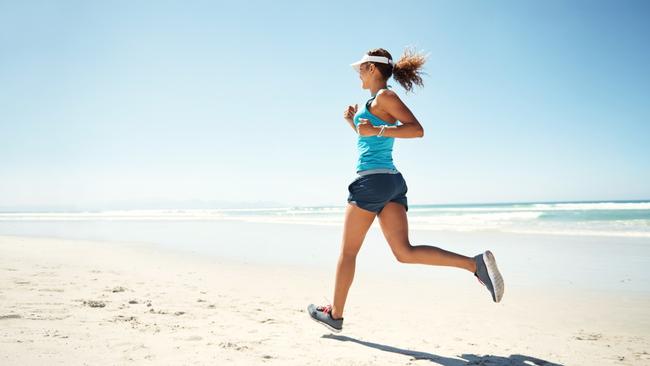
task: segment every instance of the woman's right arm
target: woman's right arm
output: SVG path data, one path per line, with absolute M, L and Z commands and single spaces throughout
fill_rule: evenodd
M 355 106 L 349 105 L 344 112 L 344 118 L 355 132 L 356 133 L 358 133 L 353 119 L 358 109 L 358 105 L 357 104 L 353 105 Z

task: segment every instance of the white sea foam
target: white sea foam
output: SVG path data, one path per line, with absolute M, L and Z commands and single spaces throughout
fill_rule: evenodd
M 556 203 L 520 204 L 507 206 L 443 207 L 409 207 L 409 226 L 414 229 L 423 230 L 454 231 L 493 231 L 538 234 L 591 235 L 631 237 L 650 237 L 650 211 L 650 202 L 601 202 L 599 203 Z M 93 212 L 0 213 L 0 221 L 76 221 L 110 220 L 119 221 L 228 221 L 232 220 L 263 223 L 342 226 L 344 220 L 345 206 L 334 206 L 332 207 L 286 207 L 246 209 L 158 209 L 134 210 L 113 210 Z M 610 212 L 603 216 L 597 213 L 603 210 L 623 210 L 620 217 Z M 577 211 L 565 214 L 560 211 Z M 555 212 L 548 218 L 549 212 Z
M 551 229 L 544 230 L 522 229 L 512 229 L 504 232 L 530 234 L 557 235 L 586 236 L 595 236 L 618 237 L 650 238 L 650 231 L 627 231 L 623 232 L 619 231 L 593 230 L 573 230 L 569 229 L 565 230 L 549 230 Z
M 600 210 L 650 210 L 650 202 L 596 202 L 594 203 L 544 203 L 524 204 L 502 205 L 458 206 L 411 207 L 409 211 L 415 213 L 438 212 L 464 212 L 519 211 L 577 211 Z
M 114 210 L 112 211 L 89 212 L 53 213 L 0 213 L 0 220 L 14 221 L 25 220 L 57 220 L 61 221 L 72 220 L 95 220 L 99 219 L 122 220 L 162 220 L 169 219 L 173 220 L 196 219 L 219 219 L 226 216 L 225 213 L 214 210 Z
M 534 220 L 543 215 L 543 212 L 524 211 L 519 212 L 501 212 L 479 213 L 448 215 L 438 215 L 426 217 L 426 219 L 436 221 L 445 220 L 462 222 L 463 221 L 471 221 L 475 220 L 477 221 L 492 222 Z
M 551 211 L 552 210 L 650 210 L 650 202 L 595 202 L 593 203 L 549 203 L 535 204 L 532 206 L 536 209 Z

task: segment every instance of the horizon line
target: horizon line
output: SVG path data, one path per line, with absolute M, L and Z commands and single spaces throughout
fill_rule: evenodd
M 109 208 L 70 208 L 63 205 L 51 205 L 49 208 L 40 208 L 36 205 L 25 205 L 20 209 L 21 205 L 9 206 L 10 208 L 0 206 L 0 213 L 23 213 L 27 212 L 31 213 L 46 212 L 67 212 L 96 211 L 121 210 L 129 211 L 134 210 L 172 210 L 195 209 L 222 209 L 226 210 L 235 209 L 275 209 L 298 208 L 335 207 L 345 207 L 346 204 L 299 205 L 286 205 L 250 206 L 253 202 L 236 202 L 242 205 L 240 207 L 229 205 L 225 202 L 228 207 L 217 207 L 165 207 L 147 208 L 145 204 L 141 207 L 121 208 L 117 207 Z M 409 207 L 436 206 L 450 206 L 473 205 L 479 206 L 496 205 L 538 204 L 597 203 L 631 203 L 650 202 L 649 198 L 644 199 L 618 199 L 596 200 L 567 200 L 545 201 L 503 201 L 481 202 L 428 203 L 409 204 Z M 50 205 L 42 205 L 47 207 Z

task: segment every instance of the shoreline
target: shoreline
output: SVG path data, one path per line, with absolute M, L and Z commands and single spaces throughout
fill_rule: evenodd
M 550 287 L 583 290 L 650 293 L 650 273 L 646 269 L 650 264 L 650 241 L 642 238 L 618 238 L 590 236 L 565 236 L 481 231 L 465 232 L 420 230 L 410 228 L 409 235 L 412 245 L 432 245 L 470 257 L 490 248 L 495 255 L 509 286 L 522 288 L 537 287 L 543 288 Z M 136 245 L 157 250 L 168 250 L 235 263 L 269 266 L 285 266 L 297 269 L 314 268 L 320 271 L 333 271 L 339 255 L 341 228 L 335 227 L 233 221 L 207 224 L 183 222 L 168 226 L 159 224 L 145 223 L 82 225 L 61 226 L 49 225 L 44 229 L 29 225 L 6 236 L 40 239 L 52 239 L 112 243 L 116 245 Z M 454 281 L 465 276 L 456 269 L 433 269 L 429 266 L 400 264 L 395 259 L 379 228 L 376 224 L 368 231 L 358 258 L 359 272 L 369 272 L 379 276 L 388 269 L 393 276 L 413 272 L 429 279 Z M 25 236 L 23 232 L 39 233 Z

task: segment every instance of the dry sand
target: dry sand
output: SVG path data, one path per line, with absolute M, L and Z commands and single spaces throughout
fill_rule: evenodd
M 152 245 L 46 238 L 0 236 L 0 365 L 111 365 L 134 364 L 178 365 L 484 365 L 650 365 L 650 297 L 648 292 L 597 292 L 588 290 L 509 287 L 506 275 L 506 291 L 502 303 L 494 304 L 486 290 L 470 275 L 454 283 L 421 283 L 415 273 L 391 277 L 390 270 L 384 275 L 357 273 L 346 309 L 344 331 L 336 335 L 310 320 L 304 309 L 310 302 L 325 303 L 332 293 L 334 262 L 330 271 L 293 267 L 227 262 L 210 257 L 156 248 Z

